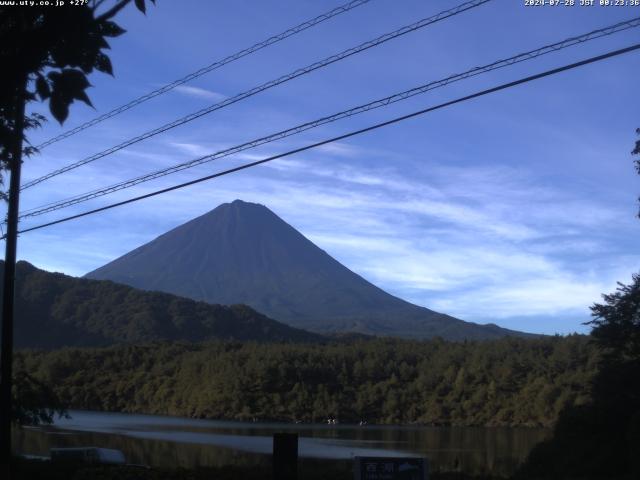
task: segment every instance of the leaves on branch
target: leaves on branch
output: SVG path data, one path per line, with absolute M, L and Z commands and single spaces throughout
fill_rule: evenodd
M 33 377 L 21 369 L 14 375 L 13 384 L 12 395 L 14 399 L 12 403 L 13 407 L 12 416 L 13 420 L 22 425 L 29 425 L 52 424 L 56 413 L 60 417 L 68 417 L 67 413 L 56 393 L 45 383 Z
M 610 358 L 621 360 L 633 359 L 640 360 L 640 273 L 632 276 L 633 283 L 626 285 L 619 282 L 616 292 L 603 295 L 604 303 L 600 304 L 594 304 L 591 308 L 593 319 L 588 323 L 593 325 L 592 335 Z
M 39 153 L 39 151 L 36 147 L 30 146 L 26 146 L 28 147 L 23 148 L 23 156 L 26 157 L 30 157 L 37 153 Z
M 51 93 L 50 110 L 54 117 L 62 124 L 67 117 L 69 105 L 75 100 L 79 100 L 90 106 L 93 106 L 85 91 L 90 85 L 85 75 L 82 71 L 74 69 L 64 69 L 60 72 L 54 71 L 49 73 L 48 76 L 52 86 Z
M 117 37 L 127 32 L 123 29 L 114 22 L 108 21 L 104 21 L 99 24 L 102 35 L 109 37 Z
M 29 129 L 38 128 L 42 126 L 42 124 L 46 122 L 47 120 L 45 116 L 38 113 L 32 113 L 32 114 L 28 116 L 25 120 L 25 124 L 27 125 Z
M 113 70 L 111 62 L 108 56 L 100 52 L 96 57 L 95 62 L 95 68 L 99 71 L 106 73 L 113 76 Z
M 85 90 L 90 86 L 86 76 L 96 70 L 113 76 L 113 67 L 109 57 L 102 51 L 111 48 L 106 38 L 120 36 L 126 31 L 112 20 L 118 12 L 129 4 L 132 0 L 120 0 L 105 14 L 99 15 L 96 10 L 102 1 L 86 8 L 58 9 L 34 7 L 26 9 L 11 9 L 11 14 L 7 14 L 5 7 L 0 7 L 0 64 L 13 66 L 6 73 L 0 76 L 0 169 L 11 162 L 11 145 L 15 145 L 16 98 L 23 96 L 27 103 L 35 100 L 48 101 L 51 113 L 61 124 L 68 117 L 70 104 L 77 100 L 93 106 Z M 33 118 L 31 122 L 25 117 L 25 130 L 41 125 L 42 119 Z M 145 1 L 136 0 L 135 4 L 138 9 L 145 12 Z M 25 72 L 29 80 L 27 88 L 23 86 Z M 33 147 L 28 153 L 36 153 Z M 27 138 L 22 134 L 23 141 Z
M 41 99 L 41 100 L 45 100 L 51 96 L 51 93 L 49 85 L 46 79 L 40 74 L 38 74 L 36 80 L 36 90 Z
M 50 100 L 50 110 L 55 119 L 62 124 L 68 116 L 69 106 L 63 99 L 57 96 L 52 96 Z
M 138 9 L 139 10 L 143 13 L 146 14 L 146 11 L 145 0 L 135 0 L 135 4 Z
M 111 49 L 111 47 L 109 43 L 101 36 L 98 36 L 97 39 L 98 45 L 100 49 Z

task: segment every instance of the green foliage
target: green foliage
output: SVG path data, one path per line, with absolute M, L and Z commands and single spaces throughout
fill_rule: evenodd
M 13 163 L 17 151 L 28 157 L 38 150 L 28 142 L 25 132 L 30 129 L 40 127 L 46 118 L 38 113 L 25 114 L 25 105 L 36 100 L 48 101 L 51 115 L 62 124 L 68 116 L 70 106 L 76 99 L 92 106 L 86 90 L 91 86 L 86 76 L 96 70 L 113 75 L 113 70 L 110 59 L 104 51 L 110 48 L 107 39 L 121 34 L 125 31 L 110 19 L 133 0 L 118 0 L 105 12 L 97 12 L 104 0 L 94 0 L 81 6 L 54 8 L 48 5 L 0 5 L 0 64 L 4 66 L 0 79 L 0 169 L 9 168 Z M 145 0 L 136 0 L 135 5 L 140 11 L 145 12 Z M 7 200 L 7 194 L 1 191 L 0 198 Z
M 85 91 L 90 85 L 86 76 L 96 70 L 113 75 L 111 63 L 104 51 L 110 47 L 106 39 L 121 35 L 125 31 L 110 19 L 132 0 L 118 0 L 104 13 L 98 12 L 98 6 L 104 2 L 94 2 L 72 8 L 52 8 L 48 6 L 0 6 L 0 63 L 13 66 L 6 75 L 2 75 L 2 94 L 0 98 L 0 119 L 12 122 L 11 109 L 16 88 L 22 88 L 24 76 L 32 84 L 26 94 L 26 100 L 48 100 L 52 115 L 61 123 L 67 118 L 69 105 L 76 99 L 92 105 Z M 146 9 L 144 0 L 135 0 L 136 7 L 144 13 Z
M 633 479 L 640 478 L 640 462 L 636 454 L 640 449 L 640 275 L 634 275 L 632 285 L 620 284 L 616 292 L 603 296 L 604 304 L 595 304 L 592 308 L 593 319 L 590 323 L 594 326 L 592 334 L 601 354 L 597 372 L 592 383 L 592 401 L 580 406 L 568 406 L 561 413 L 552 439 L 535 448 L 517 478 L 536 478 Z
M 586 404 L 590 395 L 588 387 L 597 363 L 596 351 L 585 336 L 526 339 L 509 338 L 495 341 L 454 343 L 436 340 L 422 342 L 390 339 L 344 341 L 325 344 L 191 343 L 160 343 L 92 349 L 64 349 L 50 352 L 24 351 L 18 354 L 25 367 L 34 377 L 55 387 L 55 392 L 70 408 L 174 415 L 204 418 L 322 422 L 331 417 L 340 421 L 394 424 L 550 426 L 564 406 Z
M 631 151 L 632 155 L 640 155 L 640 139 L 637 139 L 635 143 L 634 149 Z M 634 163 L 635 163 L 635 168 L 639 175 L 640 173 L 640 159 L 636 159 Z M 640 128 L 639 128 L 637 129 L 636 130 L 636 134 L 640 135 Z M 638 216 L 640 219 L 640 212 L 639 210 Z M 640 197 L 639 200 L 640 202 Z
M 592 401 L 579 407 L 568 406 L 561 414 L 555 428 L 553 438 L 535 448 L 516 477 L 524 479 L 552 478 L 615 479 L 640 479 L 640 392 L 640 274 L 634 274 L 630 285 L 620 283 L 615 293 L 603 295 L 604 303 L 591 306 L 593 319 L 590 323 L 593 327 L 592 334 L 601 352 L 601 361 L 592 386 Z M 631 154 L 640 155 L 640 139 Z M 640 160 L 635 160 L 635 166 L 640 175 Z M 635 131 L 640 135 L 640 128 Z
M 67 415 L 66 411 L 58 397 L 52 389 L 46 384 L 23 371 L 19 371 L 13 376 L 12 389 L 12 406 L 13 410 L 12 417 L 14 421 L 21 425 L 29 425 L 52 424 L 56 414 L 61 417 Z
M 591 308 L 594 319 L 589 323 L 594 326 L 592 335 L 603 350 L 607 364 L 636 360 L 640 360 L 640 273 L 632 276 L 633 282 L 629 285 L 620 284 L 616 292 L 603 295 L 604 304 L 594 304 Z

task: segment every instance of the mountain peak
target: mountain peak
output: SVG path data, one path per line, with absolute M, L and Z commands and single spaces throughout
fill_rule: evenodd
M 232 220 L 234 218 L 243 218 L 249 220 L 254 220 L 258 217 L 263 216 L 279 219 L 268 207 L 258 203 L 247 202 L 239 199 L 233 201 L 221 204 L 212 210 L 192 220 L 192 222 L 203 221 L 216 221 L 223 222 Z
M 238 207 L 247 206 L 257 206 L 261 207 L 266 208 L 264 205 L 256 203 L 250 202 L 245 201 L 240 199 L 235 199 L 229 204 L 231 205 L 240 206 Z
M 506 335 L 509 331 L 470 323 L 411 304 L 385 292 L 339 263 L 264 205 L 238 200 L 225 204 L 170 231 L 98 269 L 86 275 L 90 278 L 111 280 L 146 290 L 157 290 L 211 303 L 230 304 L 246 304 L 271 317 L 297 327 L 323 331 L 357 331 L 364 333 L 418 337 L 440 336 L 451 339 L 491 338 Z
M 231 202 L 221 204 L 217 208 L 212 211 L 222 208 L 248 209 L 257 208 L 261 208 L 266 210 L 270 210 L 265 206 L 258 203 L 248 202 L 240 199 L 236 199 Z

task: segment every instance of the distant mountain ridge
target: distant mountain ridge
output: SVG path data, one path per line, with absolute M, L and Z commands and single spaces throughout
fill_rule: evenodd
M 103 346 L 116 344 L 158 341 L 183 341 L 196 342 L 218 339 L 238 341 L 272 341 L 313 342 L 324 341 L 323 337 L 276 322 L 244 305 L 221 306 L 192 300 L 165 293 L 140 291 L 128 286 L 106 281 L 87 280 L 41 270 L 26 262 L 18 262 L 16 270 L 16 300 L 15 343 L 17 348 L 34 348 L 53 349 L 68 346 Z M 4 268 L 4 262 L 0 261 L 0 273 Z
M 387 293 L 342 265 L 263 205 L 237 201 L 221 205 L 205 214 L 177 227 L 115 260 L 87 274 L 87 278 L 109 280 L 142 289 L 161 291 L 215 304 L 246 304 L 270 317 L 296 327 L 322 332 L 350 331 L 370 334 L 422 338 L 438 336 L 451 340 L 496 338 L 507 335 L 526 335 L 492 325 L 481 325 L 468 322 L 412 304 Z

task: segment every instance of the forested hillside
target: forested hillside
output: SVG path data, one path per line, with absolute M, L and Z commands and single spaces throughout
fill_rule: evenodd
M 140 291 L 133 288 L 108 281 L 87 280 L 41 270 L 26 262 L 18 262 L 16 274 L 16 307 L 15 340 L 17 347 L 46 348 L 58 348 L 62 346 L 104 346 L 119 343 L 130 343 L 163 340 L 186 340 L 194 342 L 215 339 L 269 341 L 320 341 L 323 337 L 276 322 L 244 305 L 223 306 L 199 302 L 165 293 Z M 0 273 L 4 267 L 4 262 L 0 261 Z
M 193 417 L 321 422 L 331 416 L 342 422 L 449 424 L 458 425 L 551 425 L 565 406 L 585 403 L 589 397 L 588 385 L 596 369 L 597 355 L 586 336 L 572 336 L 457 343 L 434 340 L 422 342 L 385 339 L 336 342 L 326 345 L 235 343 L 218 342 L 205 344 L 159 343 L 137 346 L 121 346 L 98 349 L 66 349 L 50 352 L 20 352 L 15 364 L 55 388 L 56 393 L 72 408 L 176 415 Z

